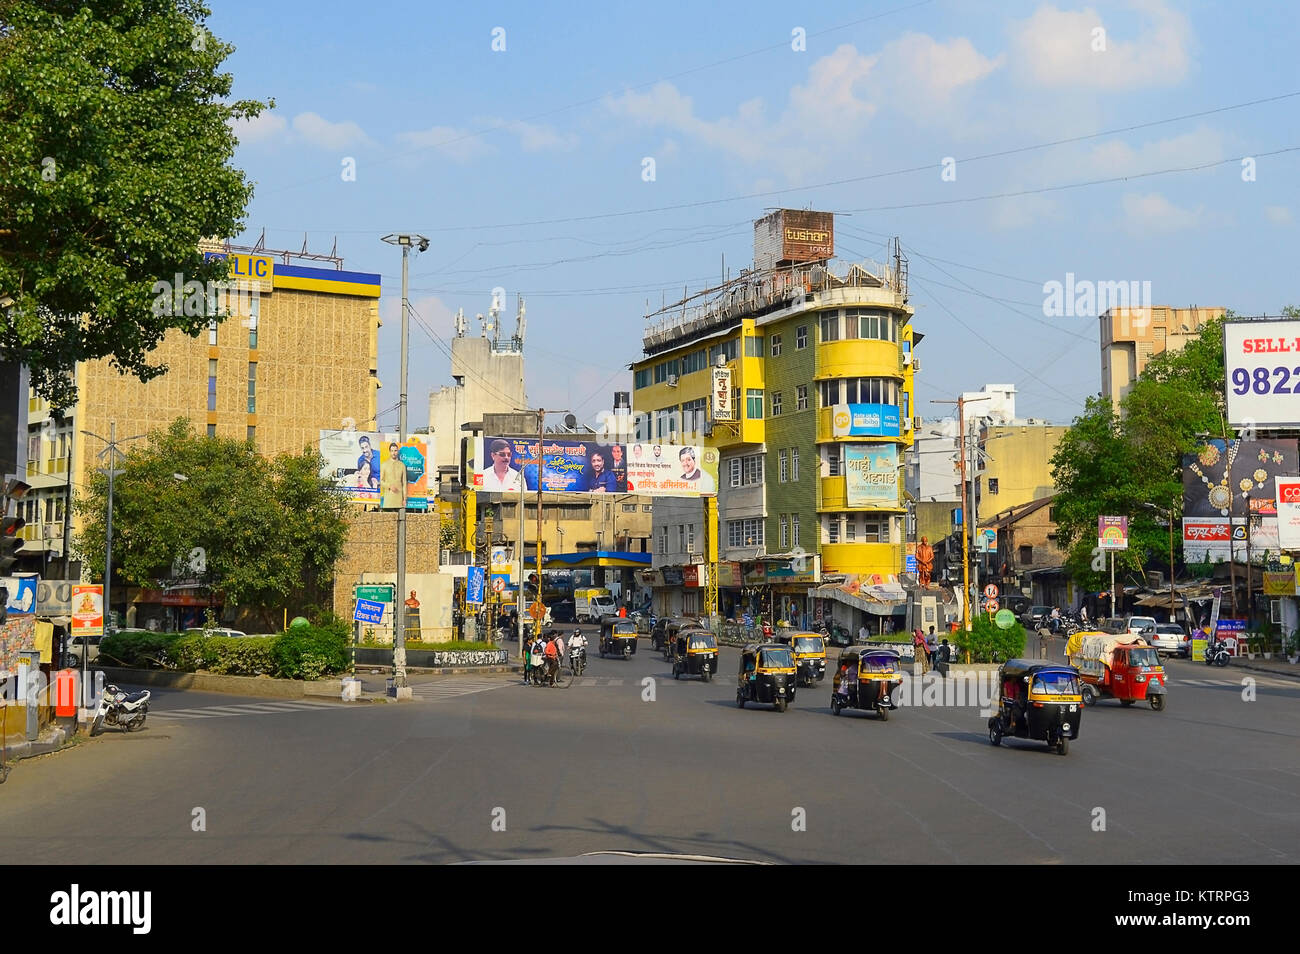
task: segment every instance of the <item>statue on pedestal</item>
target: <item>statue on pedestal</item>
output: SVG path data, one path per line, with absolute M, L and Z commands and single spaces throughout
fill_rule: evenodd
M 928 544 L 928 538 L 923 535 L 916 551 L 916 555 L 919 584 L 924 587 L 929 587 L 934 564 L 934 548 Z

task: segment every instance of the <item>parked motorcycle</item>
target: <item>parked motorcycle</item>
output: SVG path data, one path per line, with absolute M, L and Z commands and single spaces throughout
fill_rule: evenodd
M 1225 640 L 1215 639 L 1205 653 L 1205 662 L 1207 666 L 1214 665 L 1225 667 L 1229 665 L 1230 657 Z
M 120 727 L 129 732 L 137 730 L 144 725 L 149 707 L 150 692 L 146 690 L 134 693 L 128 693 L 111 684 L 104 687 L 90 732 L 92 736 L 97 735 L 107 725 Z

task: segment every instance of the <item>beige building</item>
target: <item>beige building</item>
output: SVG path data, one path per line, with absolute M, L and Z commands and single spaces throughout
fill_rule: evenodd
M 202 250 L 231 259 L 232 288 L 219 291 L 232 314 L 197 337 L 169 331 L 151 359 L 168 366 L 168 372 L 146 383 L 117 372 L 107 361 L 86 362 L 77 367 L 78 402 L 60 424 L 33 391 L 28 394 L 28 480 L 34 486 L 23 554 L 30 559 L 61 561 L 68 494 L 88 485 L 91 469 L 103 466 L 104 442 L 83 434 L 83 430 L 107 438 L 115 424 L 118 439 L 166 428 L 176 417 L 189 417 L 198 433 L 252 440 L 262 454 L 297 453 L 318 445 L 320 430 L 355 425 L 359 430 L 375 426 L 379 381 L 377 375 L 380 275 L 344 271 L 342 258 L 247 249 L 211 242 Z
M 989 425 L 982 428 L 979 436 L 980 448 L 983 452 L 978 469 L 977 503 L 979 515 L 1005 511 L 1055 493 L 1051 461 L 1058 444 L 1069 428 L 1029 419 L 1002 425 Z
M 1191 339 L 1199 336 L 1201 329 L 1208 321 L 1223 316 L 1225 309 L 1221 307 L 1204 307 L 1178 308 L 1167 306 L 1152 306 L 1147 308 L 1109 309 L 1101 317 L 1100 339 L 1102 396 L 1110 400 L 1116 412 L 1120 413 L 1120 403 L 1132 385 L 1143 372 L 1152 357 L 1165 351 L 1179 351 Z

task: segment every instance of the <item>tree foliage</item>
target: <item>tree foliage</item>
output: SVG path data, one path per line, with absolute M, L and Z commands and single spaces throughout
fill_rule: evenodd
M 201 237 L 238 235 L 252 188 L 241 171 L 229 165 L 236 143 L 231 120 L 255 117 L 270 104 L 252 100 L 228 101 L 233 77 L 217 70 L 233 49 L 205 30 L 209 10 L 198 0 L 126 0 L 94 4 L 79 0 L 0 0 L 0 177 L 0 360 L 28 364 L 35 387 L 61 409 L 76 400 L 68 373 L 77 362 L 108 357 L 117 369 L 146 381 L 167 369 L 149 362 L 149 355 L 171 327 L 193 335 L 208 325 L 210 315 L 155 313 L 156 281 L 219 282 L 227 275 L 221 260 L 205 261 L 197 249 Z
M 123 578 L 136 585 L 153 586 L 172 578 L 175 561 L 185 561 L 195 547 L 205 550 L 206 571 L 198 575 L 183 571 L 219 588 L 231 603 L 256 607 L 281 606 L 305 588 L 328 577 L 346 542 L 345 503 L 318 474 L 323 462 L 317 452 L 263 458 L 249 442 L 198 435 L 183 417 L 119 459 L 115 481 L 113 511 L 113 565 Z M 77 497 L 77 510 L 87 518 L 77 545 L 96 576 L 103 573 L 106 541 L 107 475 L 99 471 L 92 476 L 88 492 Z

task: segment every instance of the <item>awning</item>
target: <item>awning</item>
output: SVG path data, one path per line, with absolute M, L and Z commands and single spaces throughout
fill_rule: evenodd
M 837 601 L 872 615 L 890 616 L 907 604 L 906 594 L 901 585 L 895 583 L 871 585 L 862 587 L 858 594 L 853 594 L 837 585 L 824 585 L 816 589 L 815 595 L 820 598 Z M 892 594 L 895 598 L 881 599 L 878 595 Z

